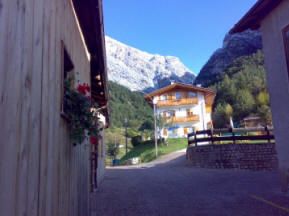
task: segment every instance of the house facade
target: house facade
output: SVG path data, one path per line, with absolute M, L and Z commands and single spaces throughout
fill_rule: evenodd
M 11 216 L 21 215 L 38 216 L 70 216 L 89 215 L 90 202 L 89 197 L 92 190 L 103 175 L 104 165 L 100 162 L 104 161 L 102 133 L 93 147 L 87 139 L 82 144 L 74 146 L 70 138 L 70 125 L 63 112 L 65 81 L 69 74 L 75 77 L 75 83 L 87 83 L 90 87 L 90 95 L 97 103 L 99 107 L 98 112 L 103 118 L 103 126 L 98 122 L 97 127 L 106 127 L 108 121 L 106 75 L 106 66 L 102 10 L 102 0 L 39 0 L 35 1 L 27 0 L 3 0 L 0 4 L 0 119 L 1 123 L 0 138 L 0 215 Z M 92 152 L 96 157 L 92 159 Z M 96 162 L 94 167 L 90 164 Z M 95 179 L 95 184 L 91 181 Z
M 279 167 L 282 178 L 282 191 L 288 191 L 289 181 L 289 135 L 288 131 L 289 125 L 289 118 L 288 114 L 289 106 L 289 1 L 285 0 L 259 0 L 253 7 L 233 28 L 230 33 L 234 33 L 241 32 L 247 29 L 259 29 L 262 33 L 263 45 L 263 49 L 265 57 L 265 63 L 267 74 L 268 89 L 270 94 L 270 99 L 272 114 L 276 144 L 276 148 L 278 153 Z
M 176 83 L 171 85 L 170 85 L 153 92 L 145 96 L 145 99 L 150 103 L 156 102 L 156 115 L 159 117 L 161 126 L 159 126 L 159 135 L 164 138 L 174 138 L 187 137 L 188 134 L 197 130 L 205 130 L 212 127 L 212 120 L 211 116 L 212 112 L 212 105 L 214 100 L 215 94 L 212 90 L 195 86 Z

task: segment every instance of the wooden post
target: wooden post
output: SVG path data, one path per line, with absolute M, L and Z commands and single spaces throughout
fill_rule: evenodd
M 231 128 L 228 130 L 232 133 L 233 143 L 234 144 L 236 144 L 235 135 L 233 128 Z
M 267 125 L 265 127 L 266 134 L 268 138 L 268 143 L 270 144 L 271 143 L 270 136 L 270 132 Z
M 211 128 L 210 132 L 211 144 L 214 145 L 214 140 L 213 137 L 214 139 L 213 134 L 213 129 Z

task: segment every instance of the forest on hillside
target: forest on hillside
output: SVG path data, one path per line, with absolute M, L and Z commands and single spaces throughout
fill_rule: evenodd
M 109 104 L 111 112 L 110 119 L 111 117 L 111 123 L 112 127 L 125 127 L 125 119 L 129 120 L 128 121 L 128 127 L 138 128 L 146 121 L 153 121 L 153 113 L 152 109 L 149 104 L 145 101 L 143 93 L 138 92 L 134 92 L 123 86 L 113 82 L 109 81 L 108 88 L 109 86 L 109 91 L 110 99 Z
M 229 119 L 232 116 L 234 121 L 239 127 L 243 118 L 253 115 L 261 117 L 264 125 L 271 124 L 271 114 L 269 100 L 269 95 L 267 91 L 266 82 L 264 63 L 264 57 L 262 51 L 260 51 L 248 56 L 244 56 L 237 59 L 216 79 L 211 81 L 212 85 L 211 88 L 215 89 L 217 93 L 214 105 L 213 119 L 215 127 L 228 127 Z
M 110 99 L 109 103 L 110 111 L 110 128 L 106 130 L 106 141 L 108 145 L 125 144 L 125 127 L 127 127 L 127 135 L 130 147 L 131 145 L 131 140 L 135 141 L 135 145 L 139 140 L 141 136 L 146 137 L 150 137 L 152 133 L 153 127 L 153 111 L 151 106 L 147 102 L 144 98 L 144 94 L 139 92 L 134 92 L 127 88 L 123 86 L 113 82 L 109 81 L 109 91 Z M 126 124 L 125 119 L 128 119 Z
M 251 115 L 259 115 L 263 121 L 264 125 L 271 124 L 271 114 L 269 100 L 269 96 L 267 91 L 264 64 L 264 57 L 262 51 L 259 51 L 251 55 L 240 57 L 233 62 L 230 66 L 226 68 L 224 72 L 216 78 L 208 81 L 212 84 L 208 87 L 215 89 L 217 93 L 213 109 L 213 115 L 214 127 L 219 128 L 228 127 L 230 117 L 232 117 L 235 124 L 235 126 L 240 126 L 243 119 Z M 125 87 L 110 81 L 109 86 L 111 118 L 111 129 L 108 133 L 112 136 L 116 136 L 115 133 L 119 133 L 119 129 L 125 127 L 125 120 L 127 117 L 128 136 L 132 138 L 136 136 L 142 135 L 144 131 L 151 132 L 153 129 L 153 111 L 151 106 L 145 101 L 143 93 L 138 92 L 134 92 Z

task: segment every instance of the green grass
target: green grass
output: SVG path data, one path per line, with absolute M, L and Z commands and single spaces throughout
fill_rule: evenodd
M 124 155 L 121 159 L 121 164 L 124 164 L 126 160 L 136 157 L 140 158 L 142 163 L 149 162 L 155 159 L 156 159 L 155 154 L 155 146 L 154 141 L 146 141 L 130 150 L 127 155 Z M 168 139 L 168 146 L 161 144 L 158 147 L 158 155 L 160 156 L 165 155 L 178 150 L 185 149 L 187 146 L 187 139 L 183 138 L 178 138 L 180 139 Z

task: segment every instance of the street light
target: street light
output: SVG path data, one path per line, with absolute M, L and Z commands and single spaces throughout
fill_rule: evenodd
M 127 135 L 127 132 L 128 120 L 129 119 L 125 118 L 125 145 L 126 155 L 128 152 L 128 142 L 127 137 L 128 139 Z
M 155 146 L 155 154 L 157 159 L 158 155 L 158 146 L 157 141 L 158 137 L 157 132 L 157 121 L 156 117 L 157 115 L 156 111 L 156 107 L 158 100 L 155 96 L 154 98 L 150 96 L 149 97 L 152 101 L 153 102 L 154 116 L 154 130 Z M 145 94 L 146 95 L 147 93 L 143 91 L 139 91 Z
M 155 149 L 156 159 L 158 156 L 158 150 L 157 137 L 158 139 L 157 134 L 157 123 L 156 114 L 157 116 L 156 110 L 156 106 L 158 101 L 157 98 L 153 98 L 153 102 L 154 116 L 154 128 L 155 144 Z

